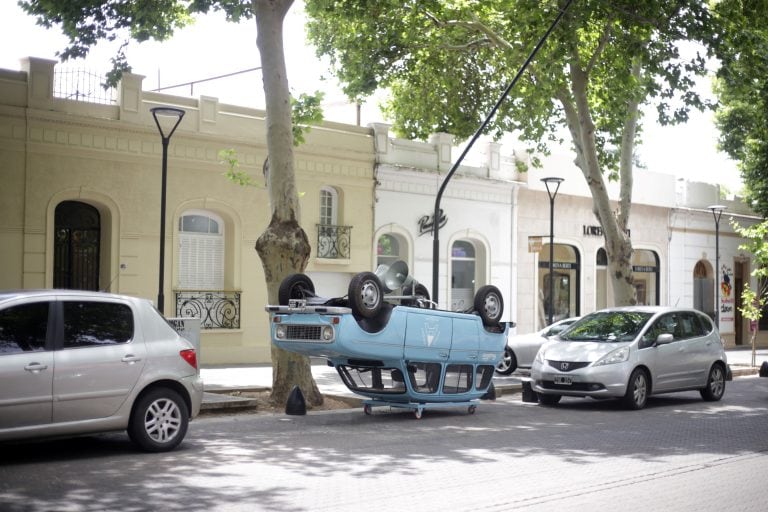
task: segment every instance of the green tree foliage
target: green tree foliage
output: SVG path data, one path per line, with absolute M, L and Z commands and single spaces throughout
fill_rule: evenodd
M 129 41 L 164 40 L 191 21 L 194 14 L 203 14 L 213 11 L 225 11 L 228 21 L 255 20 L 256 45 L 260 54 L 268 123 L 266 140 L 269 164 L 266 180 L 272 214 L 270 224 L 257 240 L 256 249 L 262 262 L 270 303 L 276 303 L 280 281 L 288 275 L 305 269 L 310 253 L 309 240 L 300 225 L 299 202 L 295 182 L 293 146 L 296 135 L 292 121 L 292 106 L 287 79 L 282 36 L 283 21 L 294 0 L 20 0 L 19 4 L 29 13 L 37 17 L 38 23 L 46 27 L 58 26 L 69 39 L 69 45 L 60 54 L 61 58 L 84 57 L 98 41 L 123 39 L 122 45 L 113 59 L 114 68 L 109 77 L 110 82 L 116 83 L 124 71 L 131 70 L 123 51 Z M 312 376 L 308 358 L 272 347 L 273 379 L 272 400 L 284 404 L 294 384 L 300 386 L 309 405 L 321 404 L 323 399 Z M 294 108 L 309 120 L 317 119 L 317 100 L 301 96 Z M 231 180 L 243 183 L 250 179 L 235 168 Z M 231 165 L 237 160 L 232 152 L 224 152 L 220 157 Z M 303 130 L 299 129 L 298 135 L 303 138 Z M 222 45 L 221 51 L 231 51 Z
M 745 228 L 736 222 L 732 222 L 733 229 L 747 241 L 738 248 L 749 252 L 754 257 L 754 270 L 750 273 L 757 280 L 757 287 L 755 291 L 746 284 L 742 294 L 742 304 L 741 311 L 745 318 L 758 322 L 765 312 L 765 306 L 768 302 L 768 219 L 759 223 Z M 752 364 L 755 365 L 755 331 L 751 335 L 752 353 Z
M 720 104 L 715 120 L 721 133 L 720 142 L 722 147 L 733 159 L 737 160 L 745 187 L 745 197 L 754 210 L 764 217 L 768 216 L 768 123 L 768 32 L 768 0 L 721 0 L 715 8 L 725 28 L 715 47 L 721 66 L 717 74 L 716 91 Z
M 634 149 L 639 137 L 640 105 L 652 101 L 662 123 L 685 123 L 690 109 L 707 107 L 693 88 L 695 77 L 705 73 L 706 54 L 696 52 L 686 58 L 679 49 L 687 41 L 708 44 L 719 30 L 705 3 L 695 0 L 575 0 L 521 81 L 501 107 L 489 129 L 494 138 L 511 131 L 532 144 L 539 154 L 548 154 L 551 145 L 569 136 L 576 153 L 576 162 L 592 192 L 595 214 L 604 229 L 614 292 L 619 305 L 635 302 L 630 263 L 632 248 L 626 233 L 630 214 Z M 422 140 L 435 131 L 449 132 L 463 139 L 473 134 L 565 2 L 554 0 L 307 0 L 308 32 L 320 55 L 328 55 L 347 95 L 357 100 L 387 87 L 392 95 L 385 108 L 397 134 Z M 617 207 L 607 197 L 606 179 L 621 180 L 621 198 Z

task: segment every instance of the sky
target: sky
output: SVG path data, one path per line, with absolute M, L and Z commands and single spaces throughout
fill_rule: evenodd
M 166 42 L 131 43 L 126 54 L 135 74 L 145 75 L 144 90 L 180 84 L 258 67 L 260 63 L 256 42 L 255 20 L 238 24 L 227 23 L 221 13 L 199 17 L 194 25 L 181 30 Z M 649 171 L 672 174 L 680 178 L 723 185 L 732 192 L 737 192 L 741 185 L 736 163 L 717 150 L 718 133 L 713 123 L 713 114 L 694 112 L 686 126 L 662 127 L 652 123 L 653 115 L 651 111 L 644 126 L 643 143 L 638 151 L 640 159 Z M 325 92 L 324 111 L 325 119 L 352 124 L 356 123 L 356 107 L 347 102 L 339 84 L 330 73 L 327 60 L 316 57 L 314 49 L 305 40 L 303 3 L 297 0 L 289 13 L 284 26 L 285 53 L 289 83 L 294 95 L 321 90 Z M 57 59 L 56 52 L 66 47 L 67 40 L 57 28 L 47 29 L 36 25 L 34 18 L 28 15 L 12 0 L 0 0 L 0 68 L 20 70 L 20 59 L 28 56 Z M 206 83 L 166 90 L 169 94 L 218 97 L 221 102 L 264 109 L 262 84 L 260 71 L 252 71 Z M 114 54 L 117 45 L 98 44 L 85 61 L 69 61 L 63 66 L 88 69 L 103 75 L 111 66 L 110 59 Z M 380 99 L 374 98 L 362 107 L 361 124 L 386 121 L 376 108 Z M 708 93 L 706 82 L 701 90 Z

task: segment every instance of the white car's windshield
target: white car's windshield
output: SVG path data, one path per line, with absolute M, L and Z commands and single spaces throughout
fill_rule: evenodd
M 630 341 L 636 338 L 653 314 L 644 312 L 616 311 L 596 312 L 583 318 L 559 335 L 560 339 L 566 341 L 593 341 L 610 343 Z

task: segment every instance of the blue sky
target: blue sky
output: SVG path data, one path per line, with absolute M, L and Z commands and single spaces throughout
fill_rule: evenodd
M 132 44 L 127 55 L 135 73 L 145 75 L 144 88 L 149 89 L 203 79 L 259 66 L 255 22 L 248 22 L 238 25 L 226 23 L 222 15 L 209 15 L 198 20 L 196 24 L 181 31 L 165 43 Z M 736 192 L 741 186 L 735 162 L 716 150 L 717 132 L 713 125 L 712 114 L 695 112 L 685 126 L 662 127 L 646 122 L 643 145 L 639 149 L 640 157 L 650 171 L 668 173 L 690 180 L 721 184 Z M 288 16 L 284 29 L 289 82 L 294 94 L 322 90 L 326 92 L 324 108 L 327 119 L 352 124 L 356 122 L 356 107 L 347 103 L 335 79 L 329 75 L 327 63 L 315 56 L 314 50 L 305 43 L 301 0 L 297 1 Z M 0 3 L 0 68 L 19 69 L 19 59 L 30 56 L 55 59 L 55 52 L 65 47 L 66 40 L 56 29 L 48 30 L 40 27 L 11 0 L 5 0 Z M 195 86 L 194 97 L 203 94 L 217 97 L 223 102 L 263 108 L 261 74 L 256 71 Z M 84 67 L 102 74 L 108 67 L 116 46 L 98 45 L 85 62 L 69 62 L 67 66 Z M 362 110 L 362 124 L 383 120 L 376 107 L 378 101 L 374 98 Z M 188 95 L 189 87 L 166 91 L 171 94 Z

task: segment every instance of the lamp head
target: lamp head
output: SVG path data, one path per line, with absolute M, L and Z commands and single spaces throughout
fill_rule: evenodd
M 185 111 L 181 109 L 172 107 L 155 107 L 150 109 L 162 138 L 166 141 L 171 138 L 171 137 L 183 118 Z

